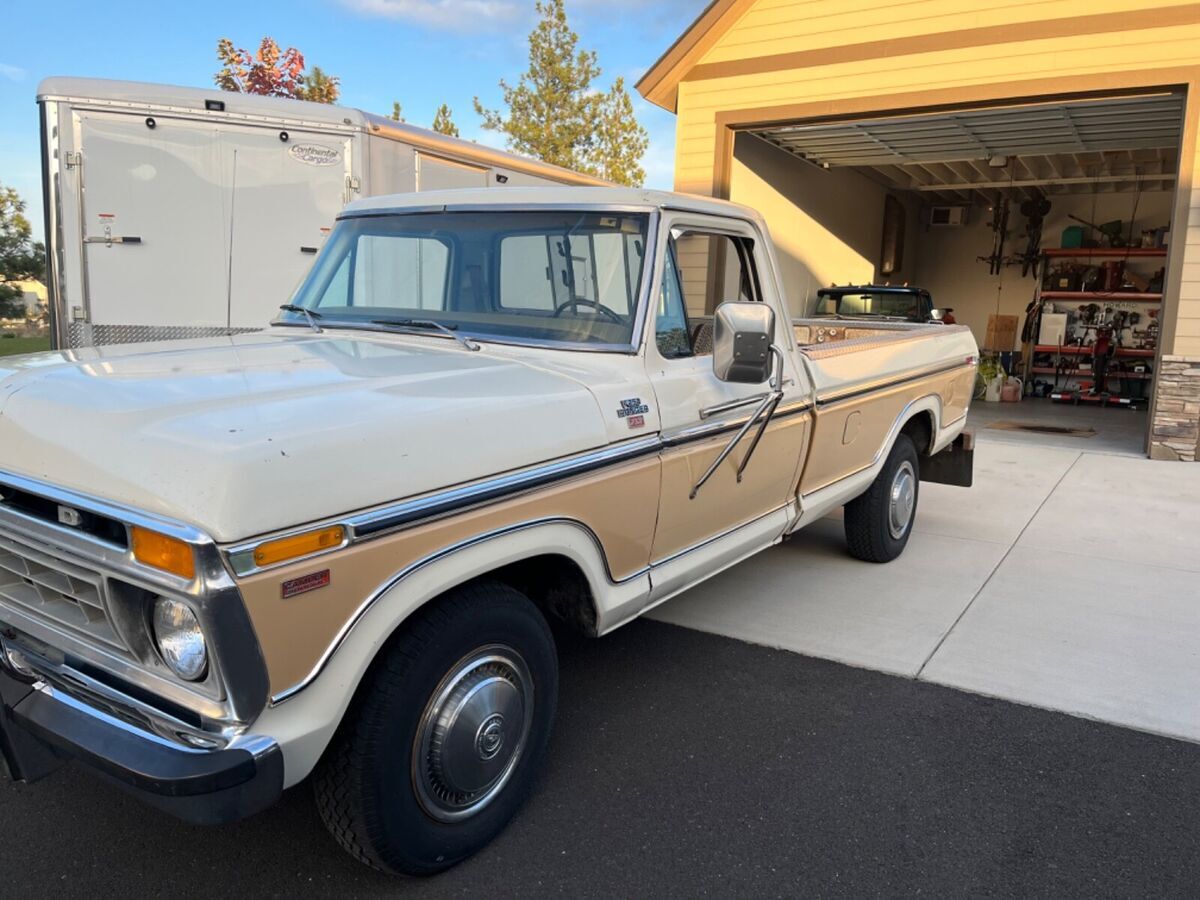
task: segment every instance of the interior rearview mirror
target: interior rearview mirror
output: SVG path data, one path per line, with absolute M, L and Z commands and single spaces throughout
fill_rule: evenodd
M 713 366 L 716 377 L 722 381 L 734 383 L 759 384 L 768 381 L 771 375 L 773 362 L 771 351 L 774 333 L 774 313 L 771 307 L 762 302 L 728 301 L 721 304 L 715 311 L 713 333 Z

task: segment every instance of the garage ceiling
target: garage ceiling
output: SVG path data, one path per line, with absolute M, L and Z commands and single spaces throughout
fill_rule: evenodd
M 861 121 L 774 126 L 751 133 L 821 168 L 856 167 L 892 187 L 926 193 L 933 202 L 991 201 L 999 191 L 1030 195 L 1040 191 L 1049 194 L 1166 189 L 1174 187 L 1184 101 L 1180 94 L 1162 94 L 1114 99 L 1052 103 Z

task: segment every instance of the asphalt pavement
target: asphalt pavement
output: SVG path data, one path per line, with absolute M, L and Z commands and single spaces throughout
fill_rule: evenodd
M 32 787 L 0 782 L 2 896 L 549 896 L 893 896 L 897 894 L 1039 896 L 1192 895 L 1200 878 L 1200 746 L 644 620 L 602 640 L 564 643 L 559 719 L 546 773 L 532 799 L 500 838 L 475 858 L 432 880 L 388 879 L 353 862 L 325 835 L 306 785 L 293 790 L 273 810 L 234 826 L 204 828 L 182 825 L 71 767 Z

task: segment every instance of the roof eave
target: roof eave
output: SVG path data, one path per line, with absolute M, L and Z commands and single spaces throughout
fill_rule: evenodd
M 712 0 L 709 4 L 679 37 L 655 62 L 636 84 L 636 88 L 644 99 L 672 113 L 677 112 L 678 86 L 702 55 L 708 51 L 728 28 L 754 0 Z

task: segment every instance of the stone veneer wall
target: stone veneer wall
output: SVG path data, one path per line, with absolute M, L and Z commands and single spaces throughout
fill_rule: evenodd
M 1151 458 L 1158 459 L 1197 461 L 1200 450 L 1200 358 L 1164 355 L 1155 379 L 1156 399 L 1150 449 Z

